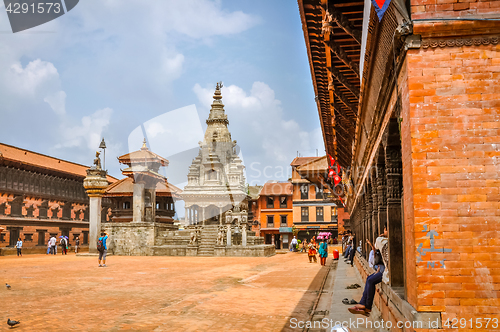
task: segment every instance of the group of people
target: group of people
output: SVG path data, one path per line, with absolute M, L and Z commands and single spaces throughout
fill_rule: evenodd
M 354 248 L 355 244 L 355 233 L 353 233 L 349 230 L 344 234 L 343 239 L 343 247 L 344 251 L 343 252 L 345 260 L 350 262 L 351 266 L 353 266 L 354 254 L 355 256 L 356 249 Z
M 55 236 L 51 236 L 48 241 L 47 244 L 47 255 L 51 254 L 56 256 L 57 252 L 57 240 Z M 67 237 L 61 236 L 59 242 L 59 246 L 61 246 L 61 254 L 63 255 L 67 255 L 67 249 L 68 251 L 70 245 Z M 80 244 L 80 240 L 78 235 L 75 239 L 75 253 L 78 253 L 78 251 Z
M 309 243 L 306 238 L 301 244 L 301 252 L 307 252 L 308 254 L 309 262 L 312 263 L 312 262 L 317 263 L 317 259 L 316 255 L 319 254 L 320 260 L 320 264 L 325 267 L 326 263 L 326 260 L 328 256 L 328 245 L 325 239 L 320 240 L 319 245 L 316 241 L 315 237 L 313 236 Z

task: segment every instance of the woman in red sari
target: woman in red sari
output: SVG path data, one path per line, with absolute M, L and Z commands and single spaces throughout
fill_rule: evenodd
M 317 253 L 316 246 L 317 246 L 316 244 L 315 237 L 312 237 L 311 241 L 308 246 L 308 252 L 309 262 L 311 263 L 313 259 L 315 263 L 317 262 L 316 253 Z

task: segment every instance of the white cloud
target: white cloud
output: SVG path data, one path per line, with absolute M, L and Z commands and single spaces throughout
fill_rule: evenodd
M 24 69 L 19 61 L 12 63 L 9 68 L 5 70 L 3 83 L 7 86 L 10 92 L 26 97 L 35 97 L 40 94 L 51 93 L 58 90 L 60 86 L 59 72 L 51 62 L 42 61 L 41 59 L 36 59 L 36 60 L 29 62 Z
M 59 91 L 55 93 L 44 98 L 44 101 L 48 103 L 57 115 L 64 115 L 65 113 L 65 107 L 66 93 L 63 91 Z
M 56 145 L 56 148 L 86 148 L 94 151 L 99 145 L 102 135 L 104 129 L 108 127 L 113 110 L 109 108 L 105 108 L 100 110 L 99 110 L 89 116 L 84 116 L 81 120 L 81 125 L 77 126 L 69 126 L 66 124 L 61 125 L 61 135 L 64 142 Z

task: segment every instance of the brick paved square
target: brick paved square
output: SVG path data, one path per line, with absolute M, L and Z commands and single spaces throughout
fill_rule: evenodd
M 2 286 L 0 290 L 4 321 L 8 318 L 22 321 L 16 331 L 56 331 L 60 329 L 79 331 L 116 331 L 120 330 L 155 331 L 278 331 L 287 325 L 290 317 L 306 319 L 327 269 L 317 264 L 309 264 L 305 254 L 289 253 L 266 258 L 206 257 L 139 257 L 117 256 L 108 257 L 108 268 L 99 268 L 95 257 L 29 255 L 19 258 L 13 256 L 0 258 L 0 272 L 3 284 L 7 281 L 12 287 L 11 291 Z M 4 322 L 1 329 L 10 330 Z

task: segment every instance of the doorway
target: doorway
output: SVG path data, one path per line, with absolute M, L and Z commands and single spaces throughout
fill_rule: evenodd
M 277 249 L 281 249 L 281 238 L 280 234 L 276 234 L 274 235 L 275 237 L 275 248 Z

